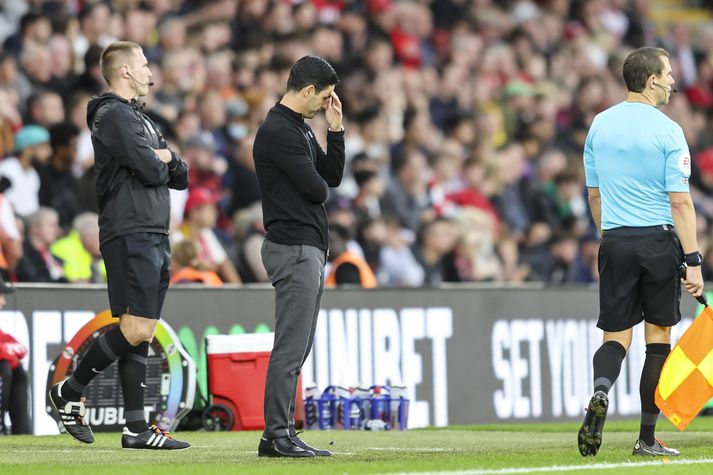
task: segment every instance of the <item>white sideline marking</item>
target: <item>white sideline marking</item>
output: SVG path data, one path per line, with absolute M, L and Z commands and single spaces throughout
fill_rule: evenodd
M 713 464 L 713 459 L 703 458 L 705 459 L 686 460 L 688 459 L 672 460 L 663 459 L 656 461 L 633 462 L 623 463 L 603 463 L 587 465 L 566 465 L 542 467 L 518 468 L 488 469 L 480 469 L 457 471 L 421 472 L 403 472 L 384 474 L 388 475 L 488 475 L 542 473 L 544 472 L 567 472 L 589 470 L 616 469 L 623 468 L 668 465 L 682 465 Z
M 434 447 L 426 448 L 420 448 L 416 447 L 412 448 L 383 447 L 366 447 L 366 450 L 385 451 L 396 451 L 400 452 L 407 451 L 432 452 L 460 452 L 465 451 L 465 449 L 457 448 L 432 448 Z
M 10 449 L 5 453 L 75 453 L 79 451 L 76 449 L 47 449 L 37 448 L 32 450 L 20 449 Z M 118 452 L 122 449 L 93 449 L 92 447 L 91 452 Z M 86 448 L 89 449 L 89 447 Z

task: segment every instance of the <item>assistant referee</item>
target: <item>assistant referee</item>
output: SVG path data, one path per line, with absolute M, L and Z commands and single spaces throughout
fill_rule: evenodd
M 600 313 L 597 326 L 604 331 L 603 343 L 593 357 L 594 392 L 577 439 L 582 456 L 595 455 L 599 449 L 608 406 L 608 393 L 617 378 L 632 339 L 632 328 L 643 320 L 645 324 L 646 356 L 640 381 L 641 421 L 639 437 L 634 446 L 633 455 L 676 456 L 680 453 L 657 440 L 654 433 L 659 410 L 655 404 L 654 393 L 665 360 L 670 351 L 670 328 L 679 322 L 681 289 L 677 269 L 683 261 L 688 264 L 685 288 L 694 296 L 702 295 L 703 283 L 700 265 L 702 261 L 696 238 L 696 216 L 689 192 L 690 154 L 681 127 L 656 108 L 669 102 L 674 82 L 667 52 L 660 48 L 644 47 L 630 53 L 623 64 L 623 77 L 629 92 L 626 100 L 597 115 L 592 122 L 584 147 L 584 164 L 591 211 L 601 235 L 599 258 L 600 286 Z

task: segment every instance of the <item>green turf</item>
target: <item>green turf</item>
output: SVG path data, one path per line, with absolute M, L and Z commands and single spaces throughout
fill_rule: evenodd
M 335 457 L 293 461 L 289 460 L 260 459 L 255 455 L 259 432 L 212 433 L 198 432 L 181 433 L 179 437 L 193 443 L 192 449 L 175 453 L 119 449 L 120 434 L 98 434 L 94 445 L 82 445 L 66 435 L 37 437 L 29 436 L 0 437 L 0 474 L 124 474 L 133 475 L 152 474 L 294 474 L 391 473 L 397 472 L 460 471 L 477 473 L 481 470 L 536 467 L 594 465 L 605 463 L 650 462 L 654 459 L 630 456 L 638 428 L 637 421 L 608 421 L 603 445 L 598 457 L 582 458 L 576 449 L 576 435 L 579 425 L 575 423 L 468 426 L 400 432 L 308 432 L 302 435 L 307 442 L 333 450 Z M 679 433 L 663 420 L 658 435 L 684 454 L 678 459 L 691 460 L 713 458 L 713 418 L 699 417 L 686 432 Z M 673 458 L 668 465 L 662 460 L 658 466 L 629 467 L 565 472 L 570 473 L 651 474 L 713 474 L 713 464 L 676 465 Z

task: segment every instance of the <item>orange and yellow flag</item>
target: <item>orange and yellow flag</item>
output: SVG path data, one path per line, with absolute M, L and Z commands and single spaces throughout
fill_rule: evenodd
M 713 310 L 707 304 L 704 309 L 682 336 L 667 358 L 661 373 L 658 385 L 655 392 L 655 400 L 662 413 L 681 431 L 696 417 L 706 403 L 713 398 Z

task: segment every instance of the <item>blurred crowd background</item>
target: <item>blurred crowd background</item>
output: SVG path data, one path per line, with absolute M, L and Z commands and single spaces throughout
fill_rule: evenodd
M 699 242 L 706 257 L 705 278 L 713 277 L 713 30 L 709 2 L 666 1 L 677 12 L 664 22 L 656 21 L 654 0 L 362 0 L 180 0 L 48 1 L 6 0 L 0 3 L 0 185 L 0 267 L 11 280 L 26 282 L 102 282 L 106 278 L 99 250 L 91 139 L 85 118 L 88 98 L 107 90 L 99 70 L 100 51 L 114 40 L 130 40 L 143 46 L 155 82 L 144 108 L 190 166 L 190 190 L 172 193 L 172 232 L 174 281 L 251 283 L 268 281 L 259 253 L 263 233 L 260 198 L 251 152 L 255 131 L 283 91 L 291 64 L 305 54 L 316 54 L 331 62 L 341 79 L 336 91 L 344 104 L 347 168 L 342 185 L 333 191 L 326 206 L 332 225 L 332 261 L 346 253 L 370 267 L 378 286 L 430 286 L 450 282 L 506 282 L 589 283 L 597 281 L 598 237 L 588 210 L 582 165 L 582 146 L 593 115 L 627 97 L 620 70 L 629 50 L 649 44 L 668 49 L 679 92 L 663 110 L 683 127 L 693 156 L 692 191 L 699 215 Z M 309 122 L 325 147 L 326 123 L 320 116 Z

